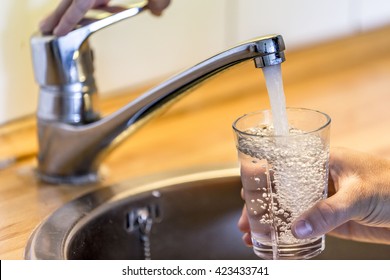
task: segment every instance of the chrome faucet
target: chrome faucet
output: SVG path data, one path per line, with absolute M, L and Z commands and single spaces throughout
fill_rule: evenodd
M 32 35 L 31 44 L 35 78 L 40 87 L 37 117 L 39 149 L 37 170 L 40 178 L 44 181 L 56 184 L 81 184 L 99 181 L 98 171 L 100 163 L 105 155 L 154 115 L 175 101 L 180 96 L 196 85 L 221 71 L 246 60 L 253 59 L 256 67 L 260 68 L 282 63 L 285 59 L 284 54 L 285 47 L 281 35 L 271 35 L 250 40 L 218 54 L 196 65 L 153 88 L 109 116 L 100 118 L 96 109 L 97 89 L 93 75 L 93 55 L 88 43 L 89 36 L 96 31 L 127 18 L 134 16 L 146 9 L 147 1 L 129 1 L 128 5 L 102 7 L 101 9 L 91 10 L 73 31 L 63 37 L 41 34 Z

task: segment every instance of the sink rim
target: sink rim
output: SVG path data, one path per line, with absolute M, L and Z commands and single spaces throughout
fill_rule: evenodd
M 67 260 L 67 246 L 74 231 L 81 227 L 93 216 L 104 211 L 112 205 L 133 196 L 134 201 L 139 196 L 145 193 L 176 185 L 215 179 L 237 179 L 240 177 L 239 166 L 230 164 L 205 168 L 203 167 L 193 168 L 149 175 L 127 180 L 117 184 L 111 185 L 91 191 L 66 203 L 51 214 L 40 223 L 34 230 L 31 235 L 25 248 L 24 259 L 56 259 Z

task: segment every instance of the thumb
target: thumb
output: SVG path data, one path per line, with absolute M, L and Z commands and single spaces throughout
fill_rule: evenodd
M 355 215 L 351 202 L 345 201 L 341 193 L 337 193 L 329 198 L 320 201 L 294 221 L 291 229 L 294 236 L 299 239 L 310 238 L 320 236 L 331 231 L 339 226 L 352 219 Z

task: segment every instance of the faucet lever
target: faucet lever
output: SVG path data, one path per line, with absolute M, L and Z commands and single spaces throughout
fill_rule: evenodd
M 147 0 L 128 0 L 124 1 L 121 1 L 121 3 L 112 4 L 108 3 L 107 5 L 98 7 L 90 10 L 86 13 L 83 19 L 81 20 L 75 30 L 82 28 L 87 28 L 91 34 L 92 33 L 103 28 L 111 25 L 122 20 L 132 17 L 138 14 L 143 11 L 146 7 L 148 2 Z
M 147 0 L 127 0 L 122 5 L 106 6 L 95 9 L 88 12 L 85 17 L 74 30 L 64 36 L 58 37 L 52 35 L 40 34 L 33 35 L 31 39 L 32 60 L 33 60 L 35 78 L 40 87 L 40 96 L 38 104 L 38 118 L 42 120 L 51 121 L 59 121 L 65 123 L 76 125 L 84 124 L 93 122 L 99 119 L 99 114 L 96 110 L 97 94 L 97 89 L 93 73 L 94 72 L 92 51 L 89 46 L 88 37 L 93 33 L 103 28 L 128 18 L 135 16 L 144 10 L 147 4 Z

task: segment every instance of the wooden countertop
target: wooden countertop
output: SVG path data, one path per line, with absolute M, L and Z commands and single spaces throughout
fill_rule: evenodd
M 94 189 L 139 176 L 185 168 L 216 165 L 236 162 L 236 156 L 231 125 L 235 118 L 247 112 L 269 108 L 269 103 L 261 70 L 254 68 L 252 61 L 234 67 L 199 87 L 191 94 L 176 104 L 164 115 L 153 120 L 114 151 L 105 159 L 102 169 L 106 179 L 100 184 L 87 186 L 51 186 L 40 182 L 34 177 L 35 160 L 33 156 L 37 149 L 35 119 L 31 117 L 0 127 L 0 161 L 8 157 L 20 157 L 18 162 L 0 170 L 0 259 L 22 259 L 27 241 L 32 231 L 40 221 L 66 202 Z M 327 113 L 332 117 L 331 138 L 331 146 L 346 146 L 390 158 L 390 26 L 366 33 L 293 51 L 286 51 L 287 61 L 282 65 L 287 106 L 313 108 Z M 108 114 L 125 104 L 140 92 L 140 88 L 101 101 L 102 113 Z

